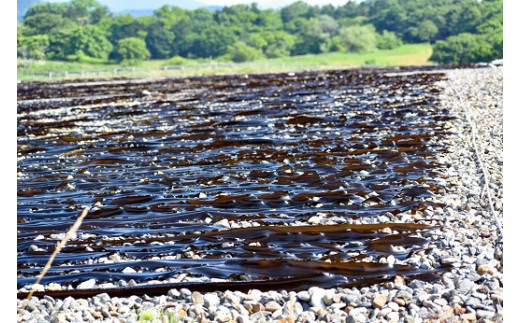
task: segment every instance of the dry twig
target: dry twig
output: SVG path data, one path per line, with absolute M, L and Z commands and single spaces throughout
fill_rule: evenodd
M 90 207 L 85 207 L 85 208 L 80 215 L 76 221 L 69 230 L 64 237 L 58 244 L 55 250 L 49 259 L 44 268 L 42 272 L 39 276 L 37 280 L 32 286 L 31 290 L 27 297 L 27 301 L 22 307 L 22 311 L 28 303 L 28 301 L 32 296 L 35 290 L 35 286 L 39 284 L 41 280 L 45 275 L 52 264 L 56 256 L 77 231 L 81 225 L 82 222 L 88 213 Z

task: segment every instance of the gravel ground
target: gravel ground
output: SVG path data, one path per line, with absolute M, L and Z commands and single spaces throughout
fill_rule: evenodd
M 92 321 L 117 322 L 150 321 L 157 322 L 406 322 L 494 322 L 503 320 L 503 241 L 490 209 L 481 168 L 477 160 L 471 137 L 471 128 L 465 116 L 464 105 L 469 108 L 477 131 L 477 145 L 488 176 L 492 202 L 499 218 L 502 219 L 502 172 L 503 158 L 502 109 L 502 68 L 447 70 L 448 80 L 437 84 L 445 90 L 441 94 L 441 104 L 450 107 L 453 113 L 451 137 L 440 143 L 449 151 L 437 161 L 444 166 L 438 170 L 439 185 L 444 186 L 446 193 L 435 197 L 436 201 L 445 203 L 447 207 L 426 210 L 424 216 L 429 224 L 439 225 L 439 229 L 423 233 L 431 242 L 424 248 L 430 252 L 421 252 L 405 261 L 409 264 L 426 269 L 438 267 L 443 264 L 451 264 L 454 269 L 444 274 L 439 282 L 429 283 L 417 280 L 406 282 L 398 275 L 394 281 L 369 287 L 346 289 L 342 288 L 324 289 L 315 287 L 299 292 L 261 292 L 253 289 L 249 293 L 233 292 L 197 293 L 186 289 L 172 290 L 160 297 L 139 297 L 117 298 L 102 294 L 86 299 L 56 299 L 46 296 L 41 299 L 34 297 L 28 302 L 17 300 L 18 322 L 71 322 Z M 392 221 L 413 221 L 410 216 L 397 215 Z M 26 303 L 26 310 L 20 309 Z

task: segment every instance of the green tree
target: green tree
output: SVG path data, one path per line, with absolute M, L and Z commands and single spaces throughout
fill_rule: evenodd
M 369 21 L 375 26 L 378 31 L 386 30 L 395 32 L 402 35 L 401 28 L 406 25 L 408 20 L 406 10 L 399 4 L 395 1 L 388 1 L 388 9 L 377 10 L 377 14 L 374 15 Z M 382 1 L 376 1 L 377 3 Z
M 36 35 L 42 35 L 44 34 L 49 35 L 63 29 L 72 28 L 76 25 L 70 20 L 64 17 L 59 14 L 49 13 L 36 13 L 26 17 L 24 20 L 24 25 L 31 29 L 27 30 L 27 34 Z
M 222 8 L 224 9 L 215 13 L 215 22 L 224 27 L 231 29 L 235 34 L 239 35 L 245 33 L 245 32 L 258 31 L 260 30 L 257 23 L 258 15 L 258 8 L 254 5 L 249 6 L 244 4 L 240 4 Z
M 229 46 L 235 42 L 237 38 L 231 30 L 217 26 L 209 27 L 203 30 L 199 34 L 193 35 L 189 52 L 194 57 L 213 57 L 213 58 L 221 56 L 227 53 Z
M 108 59 L 109 54 L 113 48 L 112 44 L 108 40 L 103 32 L 97 27 L 92 25 L 88 25 L 80 28 L 76 28 L 71 34 L 69 39 L 67 55 L 74 55 L 83 54 L 89 57 L 102 59 L 104 60 Z
M 438 34 L 439 30 L 433 21 L 429 20 L 424 20 L 426 21 L 422 21 L 418 27 L 413 26 L 408 28 L 405 32 L 405 37 L 409 40 L 415 42 L 423 42 L 428 41 Z
M 139 38 L 133 37 L 130 37 L 119 40 L 117 43 L 117 46 L 115 52 L 115 58 L 120 62 L 125 61 L 129 61 L 134 62 L 143 60 L 149 58 L 151 55 L 146 46 L 145 41 Z
M 439 63 L 448 64 L 462 64 L 473 63 L 481 61 L 488 61 L 492 59 L 493 51 L 493 47 L 489 44 L 484 36 L 467 33 L 463 33 L 458 35 L 449 37 L 446 41 L 439 41 L 434 44 L 431 60 Z
M 142 23 L 137 19 L 129 14 L 118 16 L 110 22 L 112 22 L 108 30 L 109 34 L 108 38 L 112 44 L 116 44 L 120 40 L 126 38 L 140 38 L 144 39 L 142 32 L 144 31 L 144 27 Z
M 287 23 L 299 17 L 303 17 L 308 14 L 309 11 L 311 7 L 305 2 L 301 1 L 297 1 L 281 9 L 281 16 L 283 23 Z
M 63 16 L 69 19 L 80 25 L 94 24 L 100 21 L 102 18 L 110 16 L 110 13 L 107 7 L 102 5 L 98 2 L 94 0 L 71 0 L 67 5 L 67 9 Z
M 272 9 L 268 9 L 266 10 L 262 10 L 258 15 L 255 21 L 255 24 L 260 27 L 262 31 L 277 31 L 283 29 L 283 23 L 281 17 L 280 11 Z
M 377 46 L 377 34 L 373 26 L 365 25 L 366 26 L 361 26 L 343 27 L 340 31 L 339 35 L 333 38 L 335 48 L 341 51 L 348 52 L 370 52 L 376 50 Z
M 151 58 L 156 59 L 168 58 L 173 56 L 174 41 L 175 37 L 174 33 L 166 29 L 163 23 L 156 23 L 149 27 L 146 38 L 145 39 L 146 45 L 151 54 Z
M 249 61 L 257 59 L 263 57 L 262 52 L 256 49 L 245 44 L 244 42 L 238 41 L 231 46 L 229 50 L 229 55 L 232 61 L 237 63 Z
M 331 48 L 332 42 L 331 38 L 335 36 L 339 33 L 339 25 L 333 17 L 326 15 L 320 15 L 320 16 L 307 19 L 299 17 L 290 22 L 287 26 L 297 31 L 297 40 L 291 51 L 292 55 L 314 54 L 328 52 Z
M 376 38 L 377 43 L 376 45 L 378 49 L 392 49 L 400 46 L 403 44 L 402 40 L 398 37 L 397 37 L 395 33 L 384 30 L 382 34 L 378 34 Z
M 43 3 L 39 3 L 35 5 L 28 8 L 24 17 L 24 20 L 32 16 L 40 14 L 53 14 L 58 15 L 63 17 L 67 11 L 67 7 L 65 3 L 45 2 Z
M 50 35 L 49 42 L 49 47 L 48 58 L 52 59 L 71 60 L 80 60 L 84 58 L 96 58 L 102 60 L 106 60 L 113 49 L 113 45 L 108 40 L 102 30 L 96 26 L 91 25 L 81 27 L 77 26 L 71 29 L 62 29 Z
M 263 49 L 265 55 L 269 58 L 275 58 L 289 56 L 294 45 L 295 44 L 296 36 L 287 33 L 283 31 L 274 31 L 272 32 L 264 33 L 264 39 L 266 40 L 267 44 Z
M 48 49 L 49 45 L 49 39 L 47 35 L 24 36 L 18 33 L 17 42 L 17 51 L 18 57 L 25 59 L 41 59 L 45 58 L 45 54 Z
M 73 54 L 70 48 L 70 41 L 74 28 L 65 28 L 67 29 L 62 29 L 55 32 L 49 35 L 49 50 L 47 54 L 47 58 L 52 59 L 66 60 L 69 55 Z

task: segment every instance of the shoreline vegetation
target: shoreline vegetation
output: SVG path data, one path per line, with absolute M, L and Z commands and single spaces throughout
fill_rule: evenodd
M 439 64 L 460 65 L 503 59 L 503 0 L 421 0 L 405 1 L 383 0 L 347 1 L 343 6 L 313 5 L 298 1 L 279 9 L 260 9 L 256 3 L 227 6 L 212 10 L 201 8 L 192 10 L 166 5 L 154 10 L 153 14 L 138 16 L 113 14 L 109 8 L 94 0 L 71 0 L 67 2 L 53 2 L 25 1 L 25 9 L 20 12 L 21 22 L 17 27 L 17 53 L 20 79 L 57 79 L 75 77 L 87 77 L 132 75 L 137 76 L 173 74 L 168 69 L 187 75 L 275 71 L 372 66 L 424 65 L 430 62 Z
M 216 74 L 272 72 L 329 69 L 354 68 L 364 66 L 395 66 L 428 65 L 433 63 L 428 60 L 432 54 L 432 47 L 428 42 L 420 44 L 406 44 L 393 49 L 376 51 L 369 53 L 346 53 L 338 52 L 319 54 L 312 54 L 271 59 L 260 59 L 253 61 L 241 63 L 228 62 L 220 60 L 198 59 L 187 59 L 180 57 L 169 59 L 143 61 L 133 66 L 125 66 L 116 62 L 98 63 L 88 63 L 42 60 L 18 60 L 18 81 L 38 81 L 101 77 L 149 77 L 193 75 L 212 75 Z

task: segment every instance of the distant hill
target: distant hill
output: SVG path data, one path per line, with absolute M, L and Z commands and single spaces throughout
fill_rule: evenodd
M 130 14 L 135 17 L 145 16 L 149 16 L 153 15 L 154 11 L 160 7 L 152 9 L 127 9 L 120 11 L 115 12 L 111 10 L 115 15 L 119 15 Z M 222 6 L 201 6 L 212 12 L 219 10 L 223 8 Z M 174 5 L 176 6 L 184 9 L 188 9 L 190 8 L 185 8 L 179 5 Z M 196 8 L 200 8 L 202 7 L 198 7 Z
M 131 11 L 138 12 L 144 10 L 149 10 L 152 12 L 157 9 L 165 5 L 170 5 L 190 10 L 199 8 L 207 6 L 203 3 L 192 0 L 149 0 L 145 1 L 139 0 L 128 0 L 124 1 L 118 0 L 106 0 L 102 1 L 98 1 L 109 8 L 113 12 L 117 14 L 121 12 L 127 11 Z
M 138 0 L 128 0 L 124 1 L 116 0 L 98 0 L 98 2 L 108 7 L 113 14 L 117 15 L 126 14 L 130 14 L 136 17 L 149 15 L 153 15 L 153 11 L 165 5 L 170 5 L 186 9 L 191 10 L 203 7 L 211 11 L 215 11 L 223 8 L 223 6 L 207 5 L 203 4 L 203 3 L 191 0 L 150 0 L 146 1 Z M 17 0 L 17 22 L 21 23 L 25 14 L 30 7 L 38 3 L 45 2 L 57 2 L 55 1 L 29 0 Z M 58 1 L 62 3 L 66 1 Z
M 154 14 L 153 13 L 155 9 L 142 9 L 138 10 L 129 9 L 120 11 L 113 13 L 116 15 L 124 15 L 129 14 L 135 17 L 145 16 L 149 16 Z

